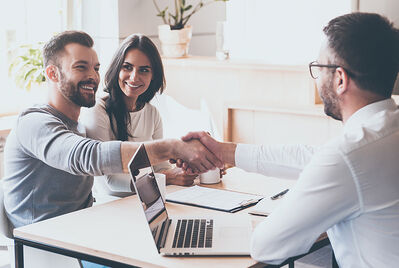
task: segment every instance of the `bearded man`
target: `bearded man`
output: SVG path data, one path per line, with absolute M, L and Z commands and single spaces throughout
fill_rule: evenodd
M 290 190 L 280 206 L 265 220 L 256 227 L 252 237 L 251 256 L 256 260 L 272 264 L 279 264 L 289 257 L 306 253 L 321 233 L 327 232 L 338 263 L 340 267 L 397 267 L 399 260 L 399 111 L 391 96 L 399 68 L 399 31 L 385 18 L 377 14 L 365 13 L 352 13 L 332 19 L 324 29 L 325 39 L 318 60 L 309 64 L 310 75 L 315 79 L 321 97 L 323 101 L 326 114 L 344 123 L 343 133 L 326 144 L 318 148 L 302 145 L 255 145 L 223 143 L 214 140 L 206 133 L 190 133 L 184 139 L 198 139 L 227 164 L 271 176 L 298 177 L 296 185 Z
M 131 142 L 122 142 L 118 141 L 102 142 L 86 138 L 85 130 L 78 122 L 81 106 L 90 107 L 95 104 L 95 95 L 100 81 L 99 70 L 100 65 L 90 36 L 84 32 L 66 31 L 54 37 L 43 48 L 44 65 L 49 89 L 48 104 L 32 107 L 22 112 L 7 139 L 5 149 L 5 176 L 3 180 L 4 194 L 4 203 L 7 215 L 14 227 L 18 227 L 88 207 L 93 204 L 92 190 L 93 176 L 126 172 L 128 162 L 140 144 Z M 153 141 L 145 144 L 152 164 L 170 159 L 182 159 L 199 173 L 222 166 L 221 162 L 198 141 L 188 143 L 172 139 Z

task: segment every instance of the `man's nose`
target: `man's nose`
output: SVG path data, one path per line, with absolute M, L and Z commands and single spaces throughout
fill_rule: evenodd
M 94 70 L 90 72 L 88 78 L 88 80 L 96 84 L 97 85 L 98 85 L 100 81 L 100 77 L 98 72 Z
M 91 69 L 91 71 L 89 73 L 89 78 L 91 78 L 97 81 L 99 78 L 99 74 L 95 69 Z

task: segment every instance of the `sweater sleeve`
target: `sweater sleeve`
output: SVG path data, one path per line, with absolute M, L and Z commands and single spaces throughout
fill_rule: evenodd
M 75 175 L 99 175 L 117 173 L 122 171 L 120 149 L 120 142 L 101 142 L 80 136 L 72 131 L 60 120 L 49 113 L 41 112 L 29 112 L 19 117 L 16 128 L 16 135 L 19 143 L 25 152 L 29 155 L 39 159 L 43 162 L 52 167 L 63 170 Z M 25 132 L 29 129 L 29 133 Z

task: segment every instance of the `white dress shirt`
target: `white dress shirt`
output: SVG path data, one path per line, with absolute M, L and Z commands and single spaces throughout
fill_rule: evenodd
M 289 257 L 306 253 L 321 233 L 327 231 L 338 263 L 340 267 L 396 267 L 399 262 L 399 112 L 393 99 L 388 99 L 365 106 L 356 112 L 347 120 L 342 134 L 322 147 L 316 148 L 301 146 L 271 146 L 237 145 L 235 157 L 237 166 L 251 172 L 257 172 L 273 176 L 294 176 L 299 173 L 299 180 L 286 196 L 280 207 L 261 223 L 257 227 L 254 232 L 251 245 L 251 256 L 259 261 L 277 265 Z

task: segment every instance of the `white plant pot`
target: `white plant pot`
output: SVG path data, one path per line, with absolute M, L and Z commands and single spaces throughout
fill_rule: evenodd
M 171 30 L 169 25 L 159 25 L 158 30 L 159 38 L 161 42 L 161 46 L 164 57 L 175 57 L 173 58 L 181 57 L 185 57 L 188 55 L 189 43 L 192 37 L 192 26 L 185 26 L 185 28 L 178 30 Z

